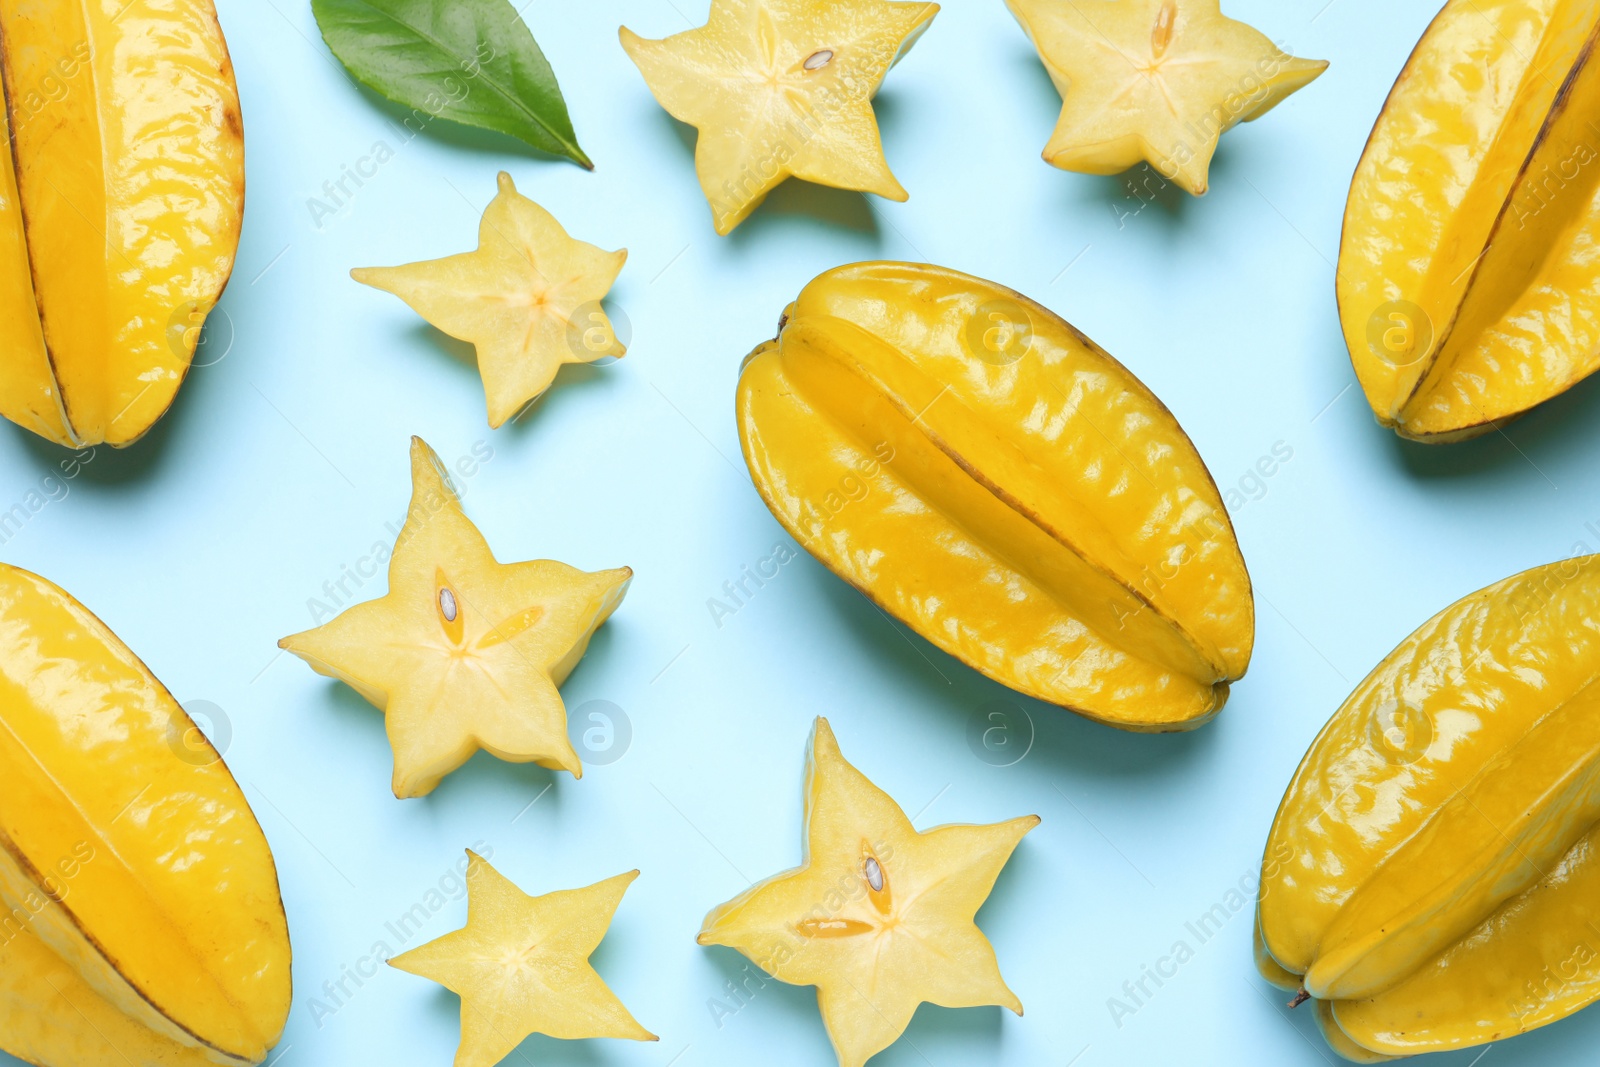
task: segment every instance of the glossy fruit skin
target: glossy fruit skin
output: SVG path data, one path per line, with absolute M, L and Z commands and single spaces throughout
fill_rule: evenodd
M 9 354 L 0 369 L 0 415 L 67 447 L 131 444 L 168 409 L 190 365 L 204 322 L 231 274 L 240 231 L 244 188 L 242 125 L 233 70 L 211 0 L 130 0 L 125 4 L 60 3 L 55 0 L 0 0 L 0 81 L 5 95 L 5 137 L 0 137 L 0 346 Z
M 1393 87 L 1353 177 L 1344 222 L 1336 290 L 1345 337 L 1356 374 L 1378 421 L 1411 440 L 1442 443 L 1483 434 L 1572 386 L 1600 366 L 1600 273 L 1591 250 L 1600 235 L 1600 168 L 1591 165 L 1600 154 L 1588 122 L 1600 103 L 1600 67 L 1595 51 L 1600 9 L 1577 0 L 1449 0 L 1428 28 Z
M 1172 415 L 1131 373 L 1052 312 L 996 284 L 931 265 L 881 262 L 843 266 L 816 277 L 785 314 L 778 338 L 757 348 L 742 366 L 735 405 L 743 452 L 755 486 L 779 522 L 818 560 L 941 649 L 1016 690 L 1122 728 L 1145 731 L 1189 730 L 1213 717 L 1248 664 L 1253 638 L 1253 603 L 1247 574 L 1225 508 L 1203 463 Z
M 1600 557 L 1590 556 L 1535 568 L 1472 594 L 1441 612 L 1408 637 L 1360 684 L 1319 734 L 1290 784 L 1269 836 L 1258 910 L 1258 967 L 1270 982 L 1315 994 L 1332 1043 L 1391 1057 L 1484 1044 L 1562 1019 L 1600 996 L 1600 939 L 1592 925 L 1600 920 L 1600 630 Z
M 174 699 L 109 629 L 61 589 L 26 571 L 0 564 L 0 897 L 8 908 L 0 941 L 0 1048 L 45 1065 L 259 1064 L 282 1032 L 290 1002 L 290 946 L 271 852 L 237 783 Z

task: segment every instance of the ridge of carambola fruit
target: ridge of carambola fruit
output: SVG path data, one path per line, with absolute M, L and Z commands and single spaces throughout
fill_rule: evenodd
M 830 270 L 811 282 L 785 314 L 778 339 L 756 348 L 741 369 L 736 403 L 743 450 L 753 481 L 773 514 L 817 559 L 939 647 L 1012 688 L 1122 728 L 1153 731 L 1195 728 L 1215 714 L 1248 664 L 1254 633 L 1249 581 L 1226 511 L 1205 466 L 1172 415 L 1130 372 L 1047 309 L 993 283 L 926 264 L 862 263 Z

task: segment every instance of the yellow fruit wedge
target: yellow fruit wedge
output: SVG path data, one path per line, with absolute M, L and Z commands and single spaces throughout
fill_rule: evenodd
M 1013 689 L 1125 729 L 1153 731 L 1192 729 L 1214 716 L 1248 663 L 1254 636 L 1250 582 L 1226 510 L 1200 457 L 1170 412 L 1129 371 L 1048 309 L 991 282 L 925 264 L 863 263 L 830 270 L 809 283 L 785 315 L 778 338 L 755 349 L 741 370 L 736 402 L 743 452 L 755 486 L 784 528 L 825 565 L 940 648 Z
M 760 882 L 707 914 L 698 943 L 733 947 L 781 982 L 818 987 L 818 1004 L 841 1067 L 858 1067 L 899 1038 L 922 1002 L 951 1007 L 1002 1006 L 1021 1016 L 1023 1005 L 1002 979 L 993 948 L 973 920 L 1020 840 L 1041 821 L 1032 815 L 990 825 L 946 825 L 918 833 L 897 803 L 843 758 L 827 720 L 817 718 L 806 769 L 805 848 L 802 865 Z
M 129 444 L 143 435 L 171 404 L 193 358 L 203 324 L 230 276 L 240 232 L 244 190 L 243 135 L 233 71 L 211 0 L 128 0 L 116 3 L 52 3 L 41 0 L 6 0 L 0 4 L 0 82 L 6 104 L 0 141 L 0 347 L 8 354 L 0 368 L 0 415 L 64 445 Z
M 1600 104 L 1600 66 L 1594 55 L 1600 12 L 1581 0 L 1450 0 L 1430 25 L 1392 89 L 1353 178 L 1345 215 L 1337 288 L 1344 334 L 1357 376 L 1379 422 L 1416 441 L 1446 442 L 1482 434 L 1565 390 L 1600 366 L 1600 273 L 1591 251 L 1600 237 L 1600 151 L 1590 119 Z
M 322 626 L 284 638 L 278 645 L 307 662 L 316 672 L 347 683 L 383 712 L 394 757 L 393 791 L 398 798 L 422 797 L 481 748 L 508 762 L 532 762 L 582 775 L 581 763 L 568 738 L 565 707 L 557 690 L 585 653 L 593 633 L 621 603 L 633 573 L 628 567 L 589 573 L 552 560 L 499 564 L 481 533 L 463 513 L 458 496 L 435 452 L 415 436 L 410 446 L 414 495 L 390 561 L 386 596 L 355 605 Z
M 114 634 L 65 592 L 28 572 L 0 564 L 0 898 L 8 912 L 0 918 L 0 1048 L 46 1066 L 197 1064 L 247 1065 L 261 1062 L 282 1032 L 290 1002 L 290 948 L 272 855 L 243 795 L 217 754 L 204 741 L 174 699 Z
M 461 1038 L 454 1067 L 491 1067 L 507 1057 L 526 1036 L 536 1033 L 567 1040 L 605 1037 L 647 1041 L 659 1040 L 639 1024 L 587 961 L 604 937 L 625 892 L 639 871 L 618 875 L 587 887 L 531 897 L 468 849 L 468 925 L 388 960 L 392 967 L 433 980 L 460 995 Z
M 1290 785 L 1269 836 L 1260 894 L 1258 966 L 1273 984 L 1299 983 L 1339 1029 L 1331 1043 L 1347 1040 L 1372 1054 L 1403 1055 L 1485 1043 L 1556 1020 L 1600 996 L 1600 953 L 1580 952 L 1588 971 L 1574 964 L 1573 952 L 1598 941 L 1595 905 L 1574 906 L 1582 893 L 1600 894 L 1600 868 L 1591 857 L 1600 820 L 1600 634 L 1600 557 L 1591 556 L 1535 568 L 1473 594 L 1435 616 L 1400 644 L 1354 691 L 1316 739 Z
M 628 255 L 625 249 L 609 252 L 571 237 L 549 212 L 517 192 L 509 173 L 498 174 L 498 191 L 481 218 L 477 250 L 396 267 L 356 268 L 350 272 L 355 281 L 397 295 L 429 323 L 453 337 L 474 344 L 486 397 L 490 427 L 496 429 L 548 389 L 562 365 L 622 357 L 626 352 L 600 302 L 613 285 Z
M 1209 165 L 1222 134 L 1237 123 L 1257 119 L 1320 75 L 1328 64 L 1287 55 L 1258 30 L 1223 15 L 1216 0 L 1101 0 L 1088 4 L 1046 0 L 1007 0 L 1007 5 L 1033 43 L 1064 102 L 1058 123 L 1043 153 L 1044 160 L 1061 169 L 1091 174 L 1116 174 L 1145 160 L 1164 177 L 1197 197 L 1207 192 Z
M 707 24 L 660 40 L 647 40 L 624 27 L 619 31 L 623 47 L 640 70 L 659 104 L 676 119 L 698 128 L 695 168 L 718 234 L 727 235 L 763 202 L 769 192 L 791 176 L 824 185 L 867 192 L 902 202 L 909 196 L 887 167 L 872 101 L 889 69 L 927 28 L 940 7 L 926 0 L 713 0 Z

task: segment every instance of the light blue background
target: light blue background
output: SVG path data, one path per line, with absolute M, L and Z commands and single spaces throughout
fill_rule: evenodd
M 1600 517 L 1596 386 L 1589 382 L 1489 438 L 1444 449 L 1405 444 L 1374 424 L 1351 374 L 1334 313 L 1333 266 L 1347 181 L 1387 89 L 1436 6 L 1429 0 L 1231 0 L 1226 7 L 1299 55 L 1331 59 L 1329 72 L 1264 119 L 1226 135 L 1204 200 L 1170 190 L 1146 204 L 1124 180 L 1063 174 L 1038 159 L 1060 105 L 1030 46 L 999 0 L 953 0 L 878 98 L 887 156 L 912 197 L 903 205 L 790 183 L 729 239 L 715 236 L 692 170 L 692 134 L 661 113 L 616 41 L 618 23 L 657 37 L 703 22 L 706 0 L 532 3 L 525 16 L 554 63 L 595 172 L 534 156 L 509 141 L 438 127 L 403 144 L 396 111 L 355 87 L 323 49 L 305 0 L 218 0 L 236 62 L 248 136 L 248 208 L 237 270 L 207 339 L 206 358 L 151 436 L 124 454 L 101 451 L 0 553 L 70 589 L 113 627 L 184 701 L 214 701 L 232 727 L 227 756 L 275 848 L 295 947 L 295 1000 L 279 1064 L 449 1064 L 458 1034 L 454 996 L 387 967 L 321 1018 L 312 1000 L 386 935 L 383 924 L 420 902 L 473 841 L 527 891 L 546 892 L 641 867 L 595 964 L 659 1043 L 529 1041 L 509 1063 L 822 1065 L 833 1061 L 809 990 L 769 985 L 719 1027 L 708 1006 L 744 961 L 693 942 L 704 911 L 799 858 L 801 766 L 812 716 L 829 714 L 846 754 L 925 825 L 1041 814 L 979 918 L 1028 1014 L 926 1008 L 878 1065 L 1318 1064 L 1331 1059 L 1310 1019 L 1254 976 L 1247 909 L 1201 946 L 1184 927 L 1253 874 L 1281 790 L 1315 731 L 1363 673 L 1426 616 L 1480 585 L 1600 542 L 1584 524 Z M 807 279 L 836 263 L 875 257 L 930 260 L 1001 281 L 1053 307 L 1136 371 L 1176 413 L 1225 490 L 1281 442 L 1294 454 L 1234 516 L 1257 593 L 1258 635 L 1253 665 L 1216 723 L 1188 736 L 1129 736 L 1019 698 L 910 636 L 804 555 L 718 628 L 706 601 L 786 538 L 748 484 L 731 415 L 736 366 Z M 408 500 L 407 437 L 416 432 L 450 461 L 487 441 L 494 457 L 466 482 L 466 508 L 503 559 L 553 557 L 590 569 L 631 564 L 636 584 L 564 690 L 570 707 L 608 699 L 632 719 L 631 749 L 581 780 L 478 757 L 425 800 L 395 801 L 380 714 L 274 647 L 277 638 L 312 624 L 307 601 L 391 533 Z M 608 369 L 572 368 L 522 421 L 491 433 L 468 349 L 430 330 L 397 300 L 349 281 L 348 268 L 444 255 L 469 248 L 500 167 L 582 239 L 631 252 L 613 299 L 633 326 L 630 356 Z M 1485 1063 L 1592 1064 L 1600 1014 L 1591 1012 L 1493 1050 Z M 987 766 L 968 748 L 968 726 L 996 699 L 1023 707 L 1037 725 L 1036 745 L 1016 766 Z M 9 426 L 0 433 L 0 508 L 23 498 L 65 453 Z M 1118 1028 L 1106 1001 L 1182 938 L 1197 955 Z M 316 227 L 307 201 L 382 141 L 396 153 L 335 217 Z M 463 923 L 465 903 L 450 901 L 423 931 L 432 938 Z M 1438 1060 L 1467 1067 L 1477 1050 Z

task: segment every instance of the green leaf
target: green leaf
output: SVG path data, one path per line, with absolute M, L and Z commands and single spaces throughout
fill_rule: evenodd
M 356 79 L 385 97 L 414 111 L 405 124 L 414 131 L 437 117 L 509 134 L 545 152 L 566 157 L 592 170 L 593 164 L 578 145 L 567 108 L 554 75 L 537 43 L 509 0 L 312 0 L 312 9 L 328 47 Z

